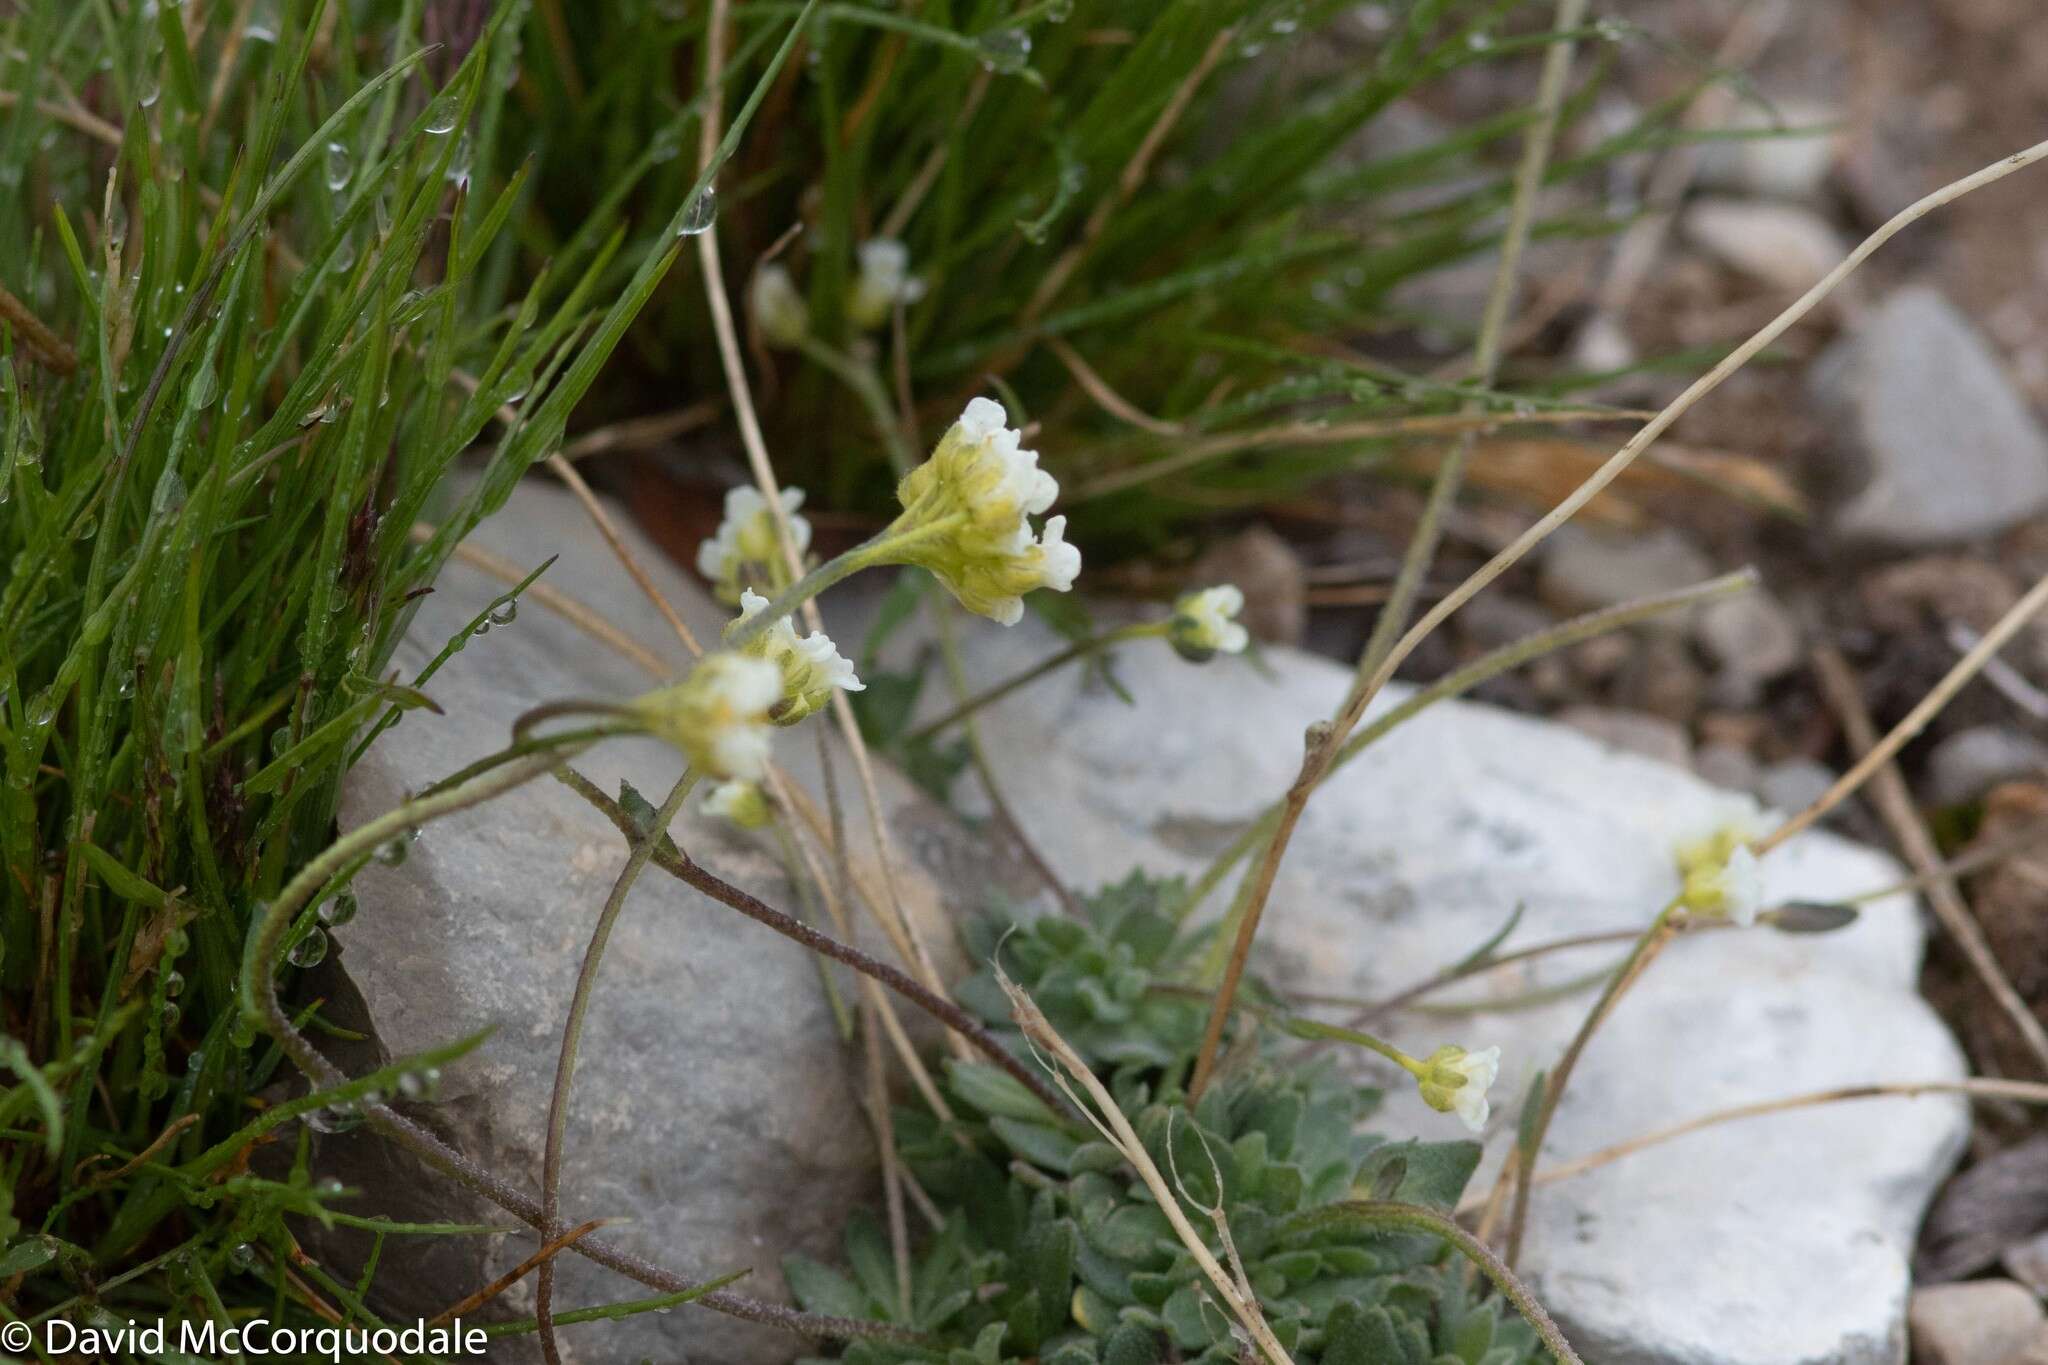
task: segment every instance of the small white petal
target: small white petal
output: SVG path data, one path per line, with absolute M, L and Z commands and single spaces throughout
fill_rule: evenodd
M 957 425 L 968 439 L 977 441 L 989 439 L 1007 426 L 1007 412 L 999 402 L 982 397 L 970 399 Z
M 1065 515 L 1047 518 L 1040 545 L 1045 557 L 1041 575 L 1045 587 L 1062 592 L 1070 590 L 1081 568 L 1081 556 L 1078 548 L 1064 542 Z

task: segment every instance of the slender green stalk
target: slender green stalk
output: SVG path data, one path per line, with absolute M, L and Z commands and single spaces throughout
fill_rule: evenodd
M 911 730 L 904 737 L 906 743 L 914 743 L 928 739 L 1020 689 L 1070 664 L 1127 641 L 1145 638 L 1162 638 L 1167 634 L 1168 622 L 1150 622 L 1127 625 L 1076 642 L 1018 673 L 960 702 L 942 715 Z
M 608 940 L 631 890 L 699 777 L 695 770 L 686 770 L 678 779 L 658 811 L 652 826 L 630 841 L 630 854 L 599 914 L 578 972 L 564 1029 L 550 1101 L 544 1152 L 542 1197 L 543 1237 L 553 1238 L 563 1231 L 559 1216 L 559 1186 L 570 1099 L 583 1029 Z M 560 1365 L 552 1313 L 553 1261 L 550 1257 L 538 1270 L 536 1305 L 538 1332 L 549 1365 Z
M 1621 998 L 1675 936 L 1685 922 L 1682 902 L 1676 898 L 1664 907 L 1640 937 L 1586 1017 L 1555 1066 L 1548 1073 L 1535 1116 L 1520 1135 L 1510 1166 L 1514 1173 L 1514 1198 L 1505 1245 L 1505 1260 L 1511 1268 L 1518 1260 L 1526 1225 L 1535 1165 L 1546 1133 L 1575 1067 L 1594 1033 Z
M 964 520 L 964 513 L 946 516 L 921 525 L 905 527 L 909 512 L 880 534 L 809 571 L 757 613 L 734 627 L 724 640 L 728 648 L 742 648 L 826 590 L 863 569 L 889 563 L 901 563 L 903 553 L 925 541 L 949 534 Z

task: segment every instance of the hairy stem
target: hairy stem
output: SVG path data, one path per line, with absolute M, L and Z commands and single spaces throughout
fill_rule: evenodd
M 1450 1216 L 1421 1205 L 1390 1201 L 1345 1201 L 1309 1212 L 1281 1226 L 1284 1233 L 1342 1221 L 1395 1230 L 1412 1231 L 1442 1238 L 1472 1261 L 1536 1331 L 1546 1347 L 1562 1365 L 1583 1365 L 1582 1360 L 1537 1298 L 1502 1260 Z
M 921 1008 L 962 1037 L 1028 1089 L 1056 1115 L 1066 1107 L 1056 1091 L 1006 1049 L 987 1027 L 967 1012 L 903 972 L 826 935 L 703 868 L 665 836 L 656 842 L 651 856 L 655 865 L 705 894 L 818 953 L 833 958 L 881 983 Z M 622 829 L 631 829 L 631 817 L 616 802 L 572 770 L 566 770 L 563 780 Z
M 578 972 L 563 1033 L 550 1100 L 544 1152 L 542 1192 L 546 1236 L 559 1235 L 559 1188 L 570 1096 L 583 1028 L 608 940 L 632 888 L 646 866 L 657 840 L 663 835 L 697 781 L 696 772 L 687 770 L 676 782 L 660 808 L 652 827 L 629 836 L 629 856 L 598 916 Z M 552 1312 L 553 1259 L 542 1262 L 537 1283 L 536 1312 L 540 1340 L 548 1365 L 561 1365 Z

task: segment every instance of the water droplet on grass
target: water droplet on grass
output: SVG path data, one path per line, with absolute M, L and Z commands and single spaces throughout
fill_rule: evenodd
M 351 153 L 346 145 L 338 140 L 327 143 L 325 167 L 326 183 L 329 190 L 338 193 L 346 187 L 352 178 L 353 169 Z
M 302 968 L 310 968 L 318 965 L 325 958 L 328 948 L 327 934 L 315 926 L 288 951 L 287 958 L 292 965 Z
M 975 41 L 981 51 L 984 65 L 988 70 L 1003 74 L 1014 74 L 1023 70 L 1028 62 L 1032 46 L 1030 36 L 1020 28 L 1001 28 L 979 35 Z
M 679 231 L 682 235 L 693 236 L 707 231 L 716 221 L 717 211 L 717 193 L 714 185 L 706 185 L 686 202 L 679 224 Z
M 425 117 L 424 128 L 428 134 L 443 135 L 455 128 L 460 116 L 460 104 L 454 93 L 450 91 L 437 96 L 429 106 Z

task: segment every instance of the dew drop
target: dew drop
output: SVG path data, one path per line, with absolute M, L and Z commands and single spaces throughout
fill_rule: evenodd
M 202 409 L 210 406 L 219 398 L 220 386 L 217 373 L 209 357 L 203 357 L 188 383 L 186 393 L 187 407 L 194 409 Z
M 159 101 L 161 94 L 161 81 L 156 75 L 152 74 L 145 78 L 145 82 L 138 92 L 138 104 L 145 109 L 152 107 Z
M 346 144 L 339 141 L 330 141 L 326 146 L 325 174 L 327 187 L 332 192 L 341 192 L 351 180 L 353 171 L 351 154 Z
M 679 225 L 680 234 L 690 236 L 698 235 L 706 231 L 714 224 L 717 214 L 717 195 L 715 186 L 708 184 L 689 198 L 683 209 Z
M 176 997 L 183 991 L 185 984 L 185 979 L 180 971 L 172 970 L 166 974 L 163 980 L 163 989 L 165 994 L 170 997 Z
M 1030 36 L 1019 28 L 1003 28 L 984 33 L 976 38 L 976 44 L 981 50 L 984 68 L 1002 74 L 1014 74 L 1023 70 L 1028 62 L 1032 47 Z
M 400 836 L 385 843 L 378 851 L 377 858 L 384 866 L 396 867 L 405 863 L 410 853 L 411 838 Z
M 174 1028 L 180 1019 L 182 1012 L 178 1004 L 167 1000 L 159 1012 L 159 1018 L 164 1028 Z
M 311 968 L 323 961 L 327 953 L 328 939 L 324 931 L 316 926 L 310 929 L 304 937 L 294 944 L 287 954 L 287 959 L 292 965 L 302 968 Z
M 322 904 L 317 913 L 318 920 L 330 927 L 339 927 L 353 921 L 359 909 L 357 898 L 350 892 L 344 891 Z
M 447 91 L 436 97 L 429 106 L 425 117 L 424 128 L 427 133 L 435 135 L 445 135 L 455 127 L 460 118 L 460 105 L 453 91 Z
M 242 1242 L 233 1247 L 228 1254 L 228 1264 L 234 1271 L 247 1271 L 256 1261 L 256 1249 L 252 1243 Z
M 501 627 L 508 626 L 517 619 L 518 605 L 516 601 L 507 601 L 492 608 L 487 617 L 492 625 Z

